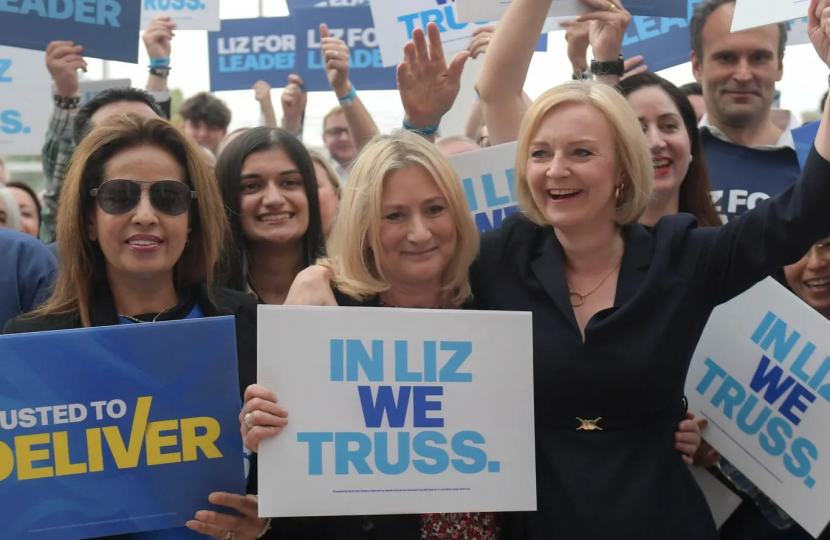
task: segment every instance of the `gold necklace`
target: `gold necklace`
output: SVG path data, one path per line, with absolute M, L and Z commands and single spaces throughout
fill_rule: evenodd
M 143 321 L 134 317 L 122 314 L 118 314 L 118 316 L 128 320 L 134 323 L 141 324 L 149 322 L 147 321 Z M 173 308 L 168 308 L 158 313 L 150 322 L 151 323 L 157 322 L 158 318 L 163 314 L 167 312 Z
M 614 268 L 599 284 L 596 288 L 586 294 L 582 294 L 575 291 L 568 287 L 569 293 L 571 300 L 572 307 L 576 308 L 581 307 L 583 304 L 584 306 L 585 298 L 598 291 L 602 286 L 613 274 L 616 270 L 620 268 L 622 260 L 622 257 Z M 573 298 L 578 297 L 577 303 L 574 303 Z

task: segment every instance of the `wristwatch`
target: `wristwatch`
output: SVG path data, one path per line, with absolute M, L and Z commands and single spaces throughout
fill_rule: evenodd
M 67 110 L 71 110 L 78 109 L 80 105 L 80 96 L 67 97 L 56 95 L 54 95 L 54 102 L 57 107 L 61 109 Z
M 604 62 L 593 60 L 591 64 L 591 72 L 596 76 L 604 76 L 608 75 L 621 77 L 625 74 L 624 61 L 624 57 L 621 53 L 616 61 Z

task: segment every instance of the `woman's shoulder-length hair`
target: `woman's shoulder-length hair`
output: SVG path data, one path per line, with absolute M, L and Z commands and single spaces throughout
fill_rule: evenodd
M 228 237 L 217 272 L 217 278 L 220 285 L 238 291 L 244 291 L 248 281 L 249 251 L 241 220 L 241 176 L 245 160 L 253 153 L 275 149 L 282 149 L 292 161 L 303 181 L 304 192 L 307 198 L 309 215 L 308 228 L 303 237 L 303 267 L 309 266 L 326 251 L 320 211 L 317 180 L 311 156 L 303 144 L 287 131 L 277 128 L 258 127 L 250 129 L 237 137 L 220 153 L 215 170 L 231 231 Z
M 104 255 L 98 243 L 91 240 L 87 229 L 89 217 L 95 210 L 95 200 L 89 193 L 103 182 L 107 163 L 117 154 L 137 147 L 154 146 L 170 154 L 185 171 L 185 181 L 197 194 L 189 212 L 190 222 L 189 241 L 175 267 L 176 287 L 186 287 L 202 282 L 210 285 L 213 279 L 213 271 L 228 229 L 220 193 L 213 174 L 199 146 L 177 128 L 165 120 L 128 114 L 109 118 L 89 134 L 78 147 L 71 161 L 61 189 L 56 231 L 59 255 L 59 267 L 53 295 L 42 308 L 33 312 L 33 316 L 56 314 L 74 314 L 79 316 L 83 326 L 90 326 L 90 298 L 95 289 L 105 282 L 106 276 Z
M 575 81 L 552 88 L 543 94 L 530 106 L 521 125 L 517 150 L 515 174 L 515 188 L 520 207 L 533 222 L 543 226 L 548 224 L 544 216 L 532 197 L 527 177 L 527 161 L 530 155 L 531 140 L 546 116 L 555 109 L 564 105 L 579 103 L 588 104 L 602 113 L 611 125 L 616 147 L 618 163 L 625 185 L 616 209 L 616 222 L 620 225 L 627 225 L 637 222 L 644 213 L 652 199 L 654 179 L 653 166 L 650 152 L 639 121 L 623 96 L 611 86 L 602 83 Z
M 384 182 L 393 172 L 419 166 L 434 180 L 445 199 L 454 221 L 457 235 L 456 252 L 442 275 L 442 290 L 455 305 L 460 305 L 472 298 L 468 272 L 478 253 L 479 237 L 460 179 L 450 163 L 434 146 L 418 135 L 403 131 L 396 131 L 389 135 L 377 135 L 362 151 L 354 163 L 343 194 L 328 246 L 329 259 L 323 262 L 335 270 L 334 284 L 342 293 L 359 300 L 367 300 L 389 289 L 390 285 L 381 268 L 383 256 L 381 252 L 376 253 L 370 246 L 380 246 L 381 205 Z

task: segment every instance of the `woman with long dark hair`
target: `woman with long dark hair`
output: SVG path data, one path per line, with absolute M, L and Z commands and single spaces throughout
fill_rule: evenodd
M 297 139 L 284 130 L 263 127 L 249 130 L 232 141 L 221 153 L 215 169 L 231 230 L 219 267 L 218 278 L 222 285 L 235 290 L 253 293 L 264 304 L 282 304 L 297 273 L 309 266 L 324 252 L 324 239 L 318 195 L 318 186 L 313 163 L 308 151 Z

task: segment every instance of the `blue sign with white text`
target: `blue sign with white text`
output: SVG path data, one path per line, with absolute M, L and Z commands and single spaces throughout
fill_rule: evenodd
M 370 8 L 366 7 L 298 9 L 292 17 L 259 19 L 225 20 L 221 31 L 209 33 L 211 91 L 250 89 L 258 80 L 263 80 L 275 87 L 285 87 L 289 74 L 296 74 L 304 79 L 304 91 L 332 91 L 325 73 L 321 50 L 320 23 L 329 24 L 331 36 L 344 40 L 350 49 L 350 79 L 358 90 L 392 90 L 397 87 L 395 68 L 383 68 Z
M 4 336 L 0 337 L 0 355 L 4 368 L 0 381 L 0 505 L 4 512 L 3 540 L 70 540 L 182 527 L 198 511 L 212 509 L 207 497 L 214 492 L 245 493 L 244 454 L 238 426 L 239 400 L 234 317 L 223 317 L 138 325 L 129 325 Z
M 396 67 L 384 68 L 378 43 L 371 10 L 368 5 L 363 7 L 341 8 L 336 7 L 301 9 L 296 11 L 297 34 L 300 42 L 304 47 L 304 54 L 298 60 L 303 70 L 303 76 L 307 91 L 318 90 L 331 91 L 326 75 L 321 52 L 320 23 L 328 24 L 331 36 L 345 41 L 350 50 L 350 68 L 349 77 L 357 90 L 393 90 L 397 88 Z
M 633 17 L 624 37 L 622 52 L 627 59 L 642 54 L 650 71 L 657 72 L 690 61 L 691 43 L 689 24 L 694 8 L 701 0 L 688 0 L 687 17 L 683 18 L 649 17 Z
M 138 41 L 141 11 L 141 0 L 0 0 L 0 45 L 45 51 L 49 43 L 56 40 L 71 41 L 84 47 L 84 56 L 133 63 L 138 62 Z

